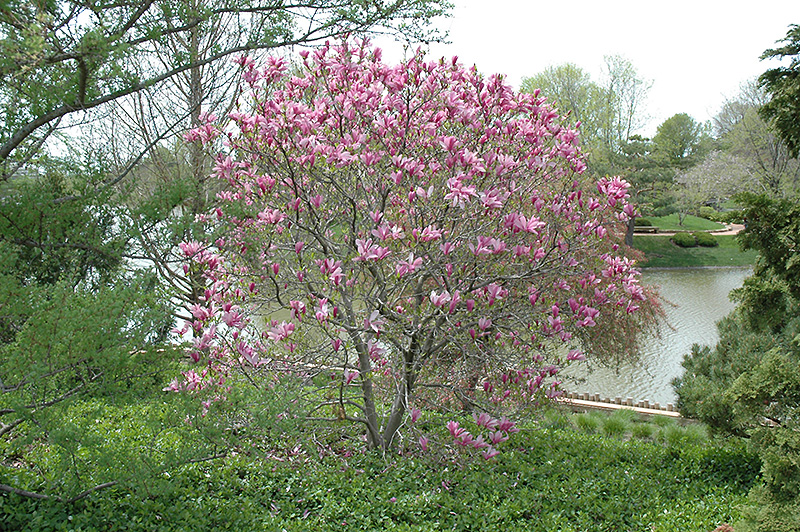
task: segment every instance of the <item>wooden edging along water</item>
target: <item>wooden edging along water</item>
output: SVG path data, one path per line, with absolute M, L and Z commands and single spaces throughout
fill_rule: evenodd
M 599 394 L 581 394 L 570 392 L 558 398 L 558 402 L 573 409 L 583 411 L 590 409 L 613 411 L 623 409 L 629 409 L 641 414 L 650 415 L 659 415 L 677 418 L 681 417 L 680 413 L 675 409 L 671 402 L 664 406 L 657 402 L 652 404 L 648 401 L 640 401 L 635 403 L 632 398 L 629 397 L 624 400 L 619 396 L 612 400 L 608 398 L 601 398 Z

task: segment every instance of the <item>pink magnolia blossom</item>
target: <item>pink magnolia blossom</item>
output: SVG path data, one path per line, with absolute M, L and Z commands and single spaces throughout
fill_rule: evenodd
M 240 309 L 236 307 L 230 307 L 229 309 L 224 311 L 222 315 L 222 321 L 229 327 L 239 328 L 240 329 L 244 327 L 245 323 L 244 319 L 240 313 Z
M 511 433 L 518 432 L 518 430 L 515 425 L 515 423 L 511 421 L 504 417 L 502 417 L 498 422 L 497 426 L 497 430 L 507 433 Z
M 506 432 L 500 431 L 495 431 L 489 434 L 490 441 L 492 445 L 496 446 L 508 440 L 509 438 Z
M 358 239 L 356 242 L 359 255 L 352 260 L 355 261 L 361 261 L 380 260 L 392 253 L 388 248 L 386 248 L 375 245 L 371 239 L 364 240 Z
M 448 179 L 447 184 L 449 191 L 444 197 L 446 200 L 450 201 L 453 207 L 459 207 L 464 208 L 470 199 L 477 196 L 476 189 L 475 187 L 464 183 L 466 177 L 463 173 L 458 176 Z
M 285 339 L 294 332 L 295 328 L 295 324 L 291 322 L 286 322 L 284 321 L 279 324 L 272 327 L 269 331 L 267 335 L 271 340 L 276 341 L 281 341 Z
M 370 329 L 376 333 L 380 333 L 384 324 L 385 324 L 385 320 L 381 316 L 379 310 L 373 310 L 370 315 L 370 316 L 365 319 L 364 324 L 364 329 Z
M 492 430 L 496 428 L 499 422 L 486 412 L 483 412 L 479 414 L 473 414 L 476 423 L 479 427 L 483 427 L 487 429 Z
M 423 242 L 426 242 L 439 239 L 443 236 L 443 232 L 439 229 L 438 229 L 433 225 L 427 225 L 422 231 L 419 235 L 419 239 Z
M 447 290 L 444 290 L 441 294 L 437 294 L 435 291 L 431 291 L 430 298 L 431 303 L 435 306 L 438 307 L 442 306 L 446 304 L 451 300 L 451 296 Z
M 466 447 L 471 446 L 475 443 L 475 439 L 473 435 L 469 432 L 462 429 L 462 431 L 455 439 L 456 444 Z
M 482 452 L 481 455 L 484 459 L 488 460 L 493 458 L 500 454 L 500 452 L 494 448 L 490 446 Z
M 443 243 L 439 245 L 441 250 L 444 255 L 448 255 L 455 249 L 455 245 L 451 242 L 443 242 Z
M 421 267 L 423 263 L 423 259 L 420 257 L 415 257 L 412 251 L 408 256 L 407 260 L 398 262 L 395 268 L 396 275 L 399 277 L 402 277 L 407 274 L 413 273 L 417 268 Z
M 180 244 L 186 277 L 199 284 L 199 296 L 187 309 L 195 340 L 188 353 L 204 371 L 181 377 L 193 391 L 224 388 L 230 373 L 243 371 L 242 364 L 260 365 L 260 371 L 248 373 L 258 386 L 272 386 L 283 378 L 307 379 L 310 372 L 352 367 L 327 385 L 352 384 L 358 374 L 364 385 L 347 387 L 347 399 L 363 411 L 369 431 L 368 446 L 388 446 L 395 434 L 384 434 L 382 426 L 413 430 L 401 417 L 410 397 L 439 398 L 432 390 L 448 390 L 459 381 L 485 383 L 487 409 L 515 408 L 532 394 L 557 394 L 548 365 L 565 351 L 569 362 L 580 360 L 576 347 L 612 326 L 637 322 L 627 314 L 648 303 L 635 263 L 622 255 L 620 246 L 626 220 L 637 213 L 629 201 L 629 184 L 616 176 L 593 181 L 582 173 L 585 167 L 576 130 L 537 94 L 518 94 L 499 76 L 485 76 L 454 61 L 426 60 L 420 51 L 398 65 L 384 64 L 379 50 L 364 42 L 342 42 L 301 52 L 302 63 L 289 70 L 286 59 L 237 57 L 247 89 L 234 112 L 221 121 L 208 116 L 186 138 L 220 149 L 211 175 L 220 182 L 217 206 L 195 220 L 224 237 Z M 478 451 L 490 459 L 516 426 L 510 420 L 479 413 L 475 435 L 451 421 L 447 428 L 463 452 Z M 493 388 L 498 366 L 536 367 L 509 377 Z M 261 316 L 284 309 L 290 313 L 289 321 L 265 323 Z M 442 388 L 416 389 L 416 374 Z
M 418 441 L 421 448 L 423 452 L 427 452 L 428 448 L 429 440 L 427 437 L 423 436 L 421 437 L 420 437 Z
M 293 300 L 290 301 L 291 315 L 293 319 L 300 320 L 306 314 L 307 306 L 301 301 Z
M 193 242 L 182 242 L 178 245 L 186 257 L 192 257 L 198 253 L 203 249 L 203 245 L 200 243 L 195 241 Z
M 458 438 L 467 430 L 461 427 L 457 421 L 449 421 L 446 425 L 446 427 L 450 433 L 453 438 Z
M 567 360 L 572 361 L 576 361 L 585 360 L 585 357 L 581 351 L 577 350 L 570 350 L 567 356 Z

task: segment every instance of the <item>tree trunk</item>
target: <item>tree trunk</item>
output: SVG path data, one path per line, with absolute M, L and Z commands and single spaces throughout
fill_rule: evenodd
M 384 442 L 380 431 L 374 395 L 371 363 L 368 350 L 366 346 L 356 331 L 349 334 L 357 349 L 359 365 L 359 376 L 361 383 L 362 396 L 364 401 L 364 415 L 366 420 L 367 430 L 367 443 L 369 448 L 384 448 Z
M 635 218 L 630 218 L 627 223 L 626 232 L 624 242 L 628 247 L 633 247 L 633 240 L 635 225 Z

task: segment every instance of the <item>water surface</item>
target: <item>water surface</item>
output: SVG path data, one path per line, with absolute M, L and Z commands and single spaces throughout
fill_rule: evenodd
M 632 397 L 635 401 L 646 400 L 663 404 L 675 403 L 676 398 L 670 382 L 682 372 L 680 364 L 685 353 L 689 353 L 693 344 L 714 346 L 718 339 L 716 323 L 735 307 L 728 297 L 730 291 L 741 286 L 744 280 L 751 272 L 751 268 L 688 268 L 684 269 L 645 269 L 642 274 L 643 282 L 660 286 L 661 295 L 669 302 L 664 305 L 666 320 L 660 324 L 660 338 L 649 338 L 643 346 L 641 367 L 627 366 L 620 368 L 618 375 L 614 370 L 600 368 L 590 373 L 578 368 L 570 368 L 570 373 L 587 379 L 586 384 L 565 384 L 565 388 L 580 393 L 598 393 L 603 397 Z

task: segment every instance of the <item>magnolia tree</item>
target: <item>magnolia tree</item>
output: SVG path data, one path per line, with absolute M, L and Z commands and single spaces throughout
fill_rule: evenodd
M 287 374 L 307 379 L 305 417 L 362 423 L 369 447 L 388 448 L 403 426 L 415 422 L 425 401 L 444 401 L 449 393 L 460 404 L 483 409 L 475 421 L 490 433 L 490 442 L 451 422 L 449 429 L 459 443 L 483 450 L 487 458 L 514 427 L 512 422 L 495 417 L 504 401 L 539 401 L 558 395 L 558 371 L 567 362 L 585 357 L 602 329 L 607 335 L 631 322 L 644 297 L 633 262 L 618 254 L 619 230 L 633 213 L 623 179 L 609 178 L 587 183 L 576 132 L 535 94 L 515 94 L 498 75 L 487 79 L 453 60 L 428 62 L 419 53 L 396 67 L 383 64 L 380 50 L 360 43 L 327 46 L 302 54 L 302 66 L 289 68 L 282 59 L 270 59 L 260 68 L 250 58 L 240 58 L 250 90 L 226 121 L 208 117 L 206 125 L 189 133 L 189 141 L 224 144 L 213 174 L 226 183 L 222 206 L 208 217 L 228 227 L 226 237 L 215 242 L 183 243 L 187 270 L 199 271 L 208 281 L 203 303 L 192 308 L 194 341 L 189 355 L 197 365 L 171 384 L 173 389 L 207 390 L 219 400 L 236 374 L 261 387 L 276 382 L 276 375 Z

